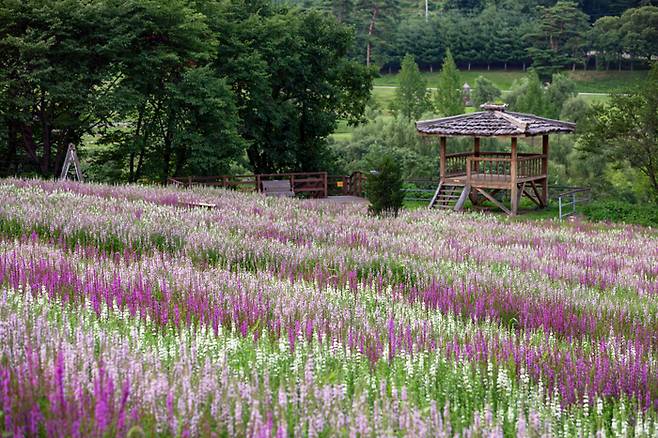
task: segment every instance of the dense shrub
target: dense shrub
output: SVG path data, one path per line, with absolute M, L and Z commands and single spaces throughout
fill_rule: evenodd
M 367 179 L 366 192 L 367 197 L 370 203 L 369 209 L 371 213 L 378 215 L 390 215 L 397 216 L 398 212 L 402 207 L 404 198 L 402 172 L 401 168 L 397 161 L 390 155 L 383 155 Z
M 658 227 L 658 207 L 654 204 L 636 204 L 615 200 L 605 200 L 593 202 L 583 207 L 583 213 L 589 220 L 596 221 L 608 221 L 642 225 L 647 226 Z

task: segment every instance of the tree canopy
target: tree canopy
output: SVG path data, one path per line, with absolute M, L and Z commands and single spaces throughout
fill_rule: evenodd
M 445 57 L 442 69 L 439 76 L 436 95 L 436 109 L 441 115 L 446 116 L 461 114 L 464 109 L 464 103 L 462 97 L 462 93 L 459 72 L 456 66 L 450 50 L 448 50 Z
M 114 179 L 166 181 L 171 175 L 224 173 L 237 166 L 260 172 L 318 169 L 327 152 L 326 137 L 334 131 L 339 119 L 355 124 L 362 120 L 374 72 L 349 56 L 354 44 L 354 32 L 335 18 L 316 11 L 278 6 L 264 0 L 213 0 L 201 3 L 190 0 L 92 0 L 84 3 L 72 0 L 29 0 L 21 2 L 5 1 L 0 8 L 0 130 L 0 151 L 5 173 L 31 171 L 48 177 L 60 169 L 68 143 L 89 142 L 90 148 L 78 147 L 82 156 L 90 151 L 93 175 Z
M 605 156 L 610 162 L 627 163 L 632 168 L 639 170 L 648 180 L 651 193 L 649 198 L 658 204 L 658 63 L 654 63 L 652 70 L 643 86 L 631 93 L 615 95 L 609 103 L 594 105 L 592 110 L 581 126 L 581 133 L 578 144 L 579 148 L 589 154 Z
M 396 90 L 395 97 L 391 105 L 391 109 L 398 115 L 408 120 L 417 119 L 425 112 L 431 108 L 431 103 L 426 81 L 422 77 L 415 62 L 413 55 L 408 54 L 404 58 L 400 75 L 400 81 L 399 86 Z

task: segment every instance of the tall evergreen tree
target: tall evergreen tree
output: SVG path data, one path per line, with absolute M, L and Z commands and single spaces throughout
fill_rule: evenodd
M 435 101 L 436 110 L 443 116 L 447 116 L 461 114 L 464 108 L 459 72 L 452 56 L 450 49 L 448 49 L 443 64 L 442 69 L 439 75 L 437 90 Z
M 384 48 L 389 43 L 394 33 L 395 25 L 398 18 L 400 3 L 396 0 L 357 0 L 356 7 L 356 14 L 359 18 L 359 22 L 356 26 L 361 29 L 358 33 L 362 40 L 365 50 L 365 62 L 368 67 L 375 61 L 380 60 L 379 65 L 383 65 L 386 59 L 382 59 L 385 52 Z
M 583 61 L 587 42 L 587 35 L 589 31 L 588 17 L 577 6 L 575 2 L 559 0 L 553 7 L 541 7 L 541 15 L 538 28 L 529 32 L 525 38 L 533 45 L 527 50 L 533 62 L 533 67 L 542 79 L 548 79 L 551 75 L 570 63 L 574 69 L 577 62 Z
M 398 115 L 408 120 L 418 119 L 423 113 L 429 110 L 431 106 L 429 94 L 426 82 L 419 71 L 413 55 L 407 54 L 403 59 L 401 71 L 399 77 L 399 86 L 396 90 L 395 97 L 391 105 L 391 109 Z

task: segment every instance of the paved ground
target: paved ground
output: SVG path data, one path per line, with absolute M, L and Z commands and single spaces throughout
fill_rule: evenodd
M 353 196 L 330 196 L 321 200 L 327 202 L 338 204 L 366 204 L 369 202 L 364 198 Z

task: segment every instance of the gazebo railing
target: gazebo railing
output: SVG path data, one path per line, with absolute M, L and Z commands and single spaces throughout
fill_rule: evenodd
M 471 173 L 484 175 L 511 176 L 511 154 L 504 152 L 497 152 L 483 151 L 476 156 L 471 152 L 467 152 L 450 154 L 446 156 L 446 168 L 445 173 L 446 177 L 462 176 L 467 174 L 468 160 L 471 159 Z M 520 177 L 534 177 L 542 175 L 542 160 L 545 155 L 528 153 L 519 153 L 517 156 L 517 175 Z
M 512 161 L 510 154 L 496 153 L 488 153 L 484 152 L 479 156 L 470 156 L 466 158 L 466 174 L 467 180 L 475 179 L 488 181 L 497 180 L 510 180 L 512 172 Z M 517 178 L 530 178 L 543 176 L 543 158 L 546 156 L 539 154 L 520 154 L 517 158 Z
M 508 179 L 511 175 L 511 158 L 489 157 L 478 157 L 472 156 L 467 159 L 467 171 L 466 176 L 468 181 L 474 178 L 484 180 L 493 180 Z
M 517 170 L 519 177 L 533 177 L 542 176 L 542 159 L 546 156 L 539 154 L 541 155 L 530 155 L 519 157 L 517 160 L 518 166 L 518 170 Z
M 462 175 L 466 174 L 467 158 L 473 154 L 470 152 L 465 152 L 463 153 L 458 153 L 450 154 L 446 156 L 446 176 L 454 176 Z

